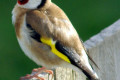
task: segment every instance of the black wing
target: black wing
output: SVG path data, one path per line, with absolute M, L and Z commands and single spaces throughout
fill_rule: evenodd
M 56 46 L 56 49 L 68 57 L 71 63 L 72 64 L 77 67 L 80 68 L 83 73 L 91 80 L 92 79 L 90 75 L 84 70 L 82 69 L 80 65 L 81 63 L 79 58 L 80 58 L 78 54 L 75 53 L 71 50 L 66 47 L 63 46 L 59 43 L 61 42 L 57 42 L 55 46 Z

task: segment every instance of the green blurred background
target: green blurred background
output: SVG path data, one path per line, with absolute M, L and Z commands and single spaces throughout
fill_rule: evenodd
M 120 0 L 74 0 L 53 0 L 54 4 L 55 3 L 63 9 L 66 13 L 70 19 L 74 26 L 77 30 L 80 36 L 83 40 L 84 41 L 88 39 L 92 36 L 96 34 L 106 27 L 110 25 L 114 22 L 119 19 L 120 15 Z M 38 66 L 24 55 L 19 46 L 16 38 L 14 28 L 11 21 L 11 12 L 16 2 L 16 0 L 1 0 L 0 3 L 0 80 L 18 80 L 19 78 L 20 77 L 26 75 L 24 74 L 30 73 L 33 68 L 37 68 Z

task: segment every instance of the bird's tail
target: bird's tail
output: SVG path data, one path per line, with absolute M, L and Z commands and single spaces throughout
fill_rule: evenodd
M 85 53 L 85 51 L 83 51 L 81 52 L 85 54 L 81 57 L 81 61 L 79 66 L 84 74 L 91 80 L 100 80 L 98 76 L 89 63 L 88 58 L 88 57 Z M 81 65 L 83 66 L 80 66 Z
M 93 72 L 91 76 L 91 74 L 87 74 L 89 73 L 84 70 L 81 71 L 87 76 L 87 80 L 101 80 L 97 77 L 99 76 L 94 72 L 94 75 Z

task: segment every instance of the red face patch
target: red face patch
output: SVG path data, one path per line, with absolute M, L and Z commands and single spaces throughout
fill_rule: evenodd
M 22 5 L 26 4 L 29 0 L 18 0 L 18 4 Z

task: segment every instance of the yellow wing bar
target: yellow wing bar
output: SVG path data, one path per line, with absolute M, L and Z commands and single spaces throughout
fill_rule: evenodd
M 69 63 L 70 63 L 70 61 L 68 57 L 57 50 L 55 46 L 56 42 L 57 41 L 53 41 L 51 38 L 47 39 L 42 37 L 40 39 L 42 43 L 49 45 L 51 48 L 51 52 L 52 52 L 59 57 Z

